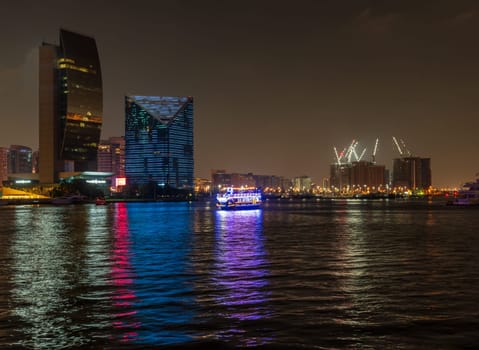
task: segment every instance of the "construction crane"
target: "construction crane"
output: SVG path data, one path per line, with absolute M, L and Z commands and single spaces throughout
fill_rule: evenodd
M 353 156 L 356 161 L 361 161 L 365 154 L 368 148 L 364 148 L 360 154 L 359 156 L 358 153 L 357 148 L 359 144 L 359 142 L 354 139 L 353 139 L 349 147 L 345 147 L 341 152 L 338 152 L 338 149 L 334 146 L 333 148 L 336 160 L 337 165 L 342 165 L 343 163 L 341 162 L 349 163 L 353 160 Z
M 353 139 L 351 145 L 350 145 L 346 154 L 347 159 L 348 163 L 351 163 L 351 159 L 354 152 L 355 154 L 355 147 L 356 147 L 358 143 L 357 141 Z M 357 153 L 356 155 L 356 160 L 357 158 Z
M 339 155 L 337 151 L 337 148 L 335 147 L 333 147 L 337 161 L 337 164 L 340 165 L 341 165 L 341 160 L 342 156 Z
M 338 165 L 339 165 L 343 164 L 341 163 L 342 159 L 346 157 L 345 154 L 345 153 L 347 149 L 348 148 L 344 148 L 339 154 L 336 147 L 333 147 L 336 159 Z
M 408 156 L 411 156 L 411 152 L 407 149 L 405 142 L 404 143 L 403 139 L 400 139 L 401 145 L 403 146 L 403 150 L 405 150 Z
M 392 138 L 398 150 L 400 155 L 403 156 L 403 152 L 396 138 L 393 136 Z
M 357 161 L 361 161 L 361 160 L 366 152 L 367 148 L 364 148 L 360 156 L 358 157 L 360 158 L 356 157 L 357 159 Z
M 376 161 L 376 155 L 378 147 L 379 139 L 378 137 L 375 142 L 374 151 L 373 149 L 372 157 L 372 161 L 375 165 Z
M 367 149 L 368 148 L 364 148 L 360 155 L 358 157 L 358 154 L 356 150 L 359 143 L 357 140 L 353 145 L 351 152 L 351 154 L 355 156 L 356 161 L 361 161 Z M 349 161 L 350 163 L 350 160 Z
M 409 157 L 411 156 L 411 152 L 407 149 L 405 142 L 401 139 L 399 140 L 402 146 L 402 149 L 401 146 L 399 144 L 398 140 L 393 136 L 392 138 L 399 152 L 402 157 Z

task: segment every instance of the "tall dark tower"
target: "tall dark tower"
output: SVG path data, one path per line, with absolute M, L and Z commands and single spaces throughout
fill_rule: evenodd
M 99 57 L 95 40 L 89 37 L 61 29 L 60 34 L 60 46 L 43 43 L 39 50 L 39 155 L 40 183 L 54 183 L 58 181 L 59 172 L 97 171 L 97 151 L 101 132 L 103 109 L 102 78 Z

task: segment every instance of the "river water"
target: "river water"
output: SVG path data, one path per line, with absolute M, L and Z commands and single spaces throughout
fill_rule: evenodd
M 457 208 L 434 202 L 393 200 L 387 201 L 340 200 L 327 202 L 267 202 L 262 210 L 217 212 L 210 203 L 118 203 L 105 206 L 85 205 L 61 206 L 8 206 L 0 208 L 0 348 L 31 349 L 97 348 L 104 349 L 154 348 L 161 349 L 217 349 L 242 347 L 282 349 L 473 349 L 479 348 L 479 208 Z

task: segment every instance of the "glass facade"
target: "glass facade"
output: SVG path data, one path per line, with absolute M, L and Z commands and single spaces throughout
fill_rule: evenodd
M 102 122 L 102 84 L 100 64 L 95 39 L 61 29 L 60 36 L 60 46 L 58 50 L 58 82 L 60 125 L 60 159 L 75 162 L 74 171 L 96 170 L 97 152 L 100 137 Z
M 98 172 L 112 172 L 115 176 L 124 177 L 125 175 L 125 141 L 124 137 L 111 137 L 107 140 L 101 140 L 98 150 Z
M 30 147 L 18 145 L 11 145 L 9 150 L 8 163 L 8 173 L 32 173 L 32 150 Z
M 101 133 L 103 102 L 101 71 L 99 57 L 96 44 L 93 38 L 61 29 L 60 34 L 60 46 L 44 43 L 39 48 L 39 140 L 40 154 L 39 158 L 41 183 L 53 183 L 59 180 L 58 173 L 66 171 L 97 171 L 97 151 Z
M 161 186 L 169 186 L 179 189 L 193 189 L 194 160 L 193 155 L 193 97 L 139 96 L 126 96 L 125 101 L 126 118 L 125 123 L 125 171 L 127 179 L 130 184 L 144 184 L 154 182 Z

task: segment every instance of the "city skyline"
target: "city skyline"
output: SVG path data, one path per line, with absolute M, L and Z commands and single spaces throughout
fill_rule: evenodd
M 392 170 L 392 159 L 399 156 L 392 141 L 392 135 L 404 139 L 414 156 L 431 158 L 432 182 L 434 186 L 455 186 L 472 179 L 479 169 L 476 159 L 479 143 L 474 131 L 479 127 L 477 90 L 479 49 L 472 44 L 479 30 L 479 5 L 472 1 L 423 1 L 420 5 L 412 1 L 393 1 L 386 3 L 363 1 L 299 1 L 294 6 L 271 1 L 231 3 L 212 1 L 197 3 L 190 1 L 167 2 L 139 1 L 135 4 L 135 17 L 131 18 L 131 5 L 107 1 L 97 4 L 89 0 L 78 4 L 49 0 L 39 4 L 30 0 L 8 5 L 10 16 L 2 21 L 0 34 L 6 50 L 0 59 L 0 102 L 3 106 L 0 131 L 0 147 L 18 143 L 38 150 L 38 46 L 43 42 L 58 44 L 58 29 L 63 28 L 96 38 L 102 67 L 104 98 L 102 139 L 124 135 L 124 96 L 129 94 L 183 96 L 195 96 L 195 176 L 209 177 L 211 169 L 223 168 L 233 172 L 252 172 L 256 174 L 274 174 L 290 177 L 309 175 L 318 182 L 329 175 L 329 165 L 335 161 L 333 147 L 347 146 L 353 139 L 359 139 L 369 161 L 376 137 L 381 138 L 376 161 Z

